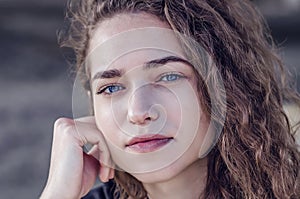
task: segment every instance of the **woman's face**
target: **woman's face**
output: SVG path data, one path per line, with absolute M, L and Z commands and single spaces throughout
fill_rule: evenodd
M 106 20 L 97 25 L 90 40 L 89 53 L 87 61 L 91 73 L 92 89 L 95 116 L 97 125 L 105 137 L 113 160 L 119 168 L 126 171 L 144 182 L 163 180 L 176 175 L 189 165 L 197 160 L 207 149 L 204 142 L 209 122 L 206 116 L 202 111 L 196 86 L 196 76 L 192 67 L 185 60 L 184 54 L 177 39 L 167 24 L 150 15 L 144 14 L 122 14 Z

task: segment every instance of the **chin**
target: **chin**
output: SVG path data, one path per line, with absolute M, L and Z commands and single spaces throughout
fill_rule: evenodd
M 167 167 L 169 168 L 164 168 L 156 171 L 150 172 L 145 173 L 131 174 L 132 175 L 136 178 L 143 183 L 147 183 L 151 184 L 152 183 L 156 183 L 170 180 L 171 179 L 179 172 L 172 168 L 171 168 Z
M 158 183 L 167 181 L 171 180 L 177 176 L 181 173 L 193 163 L 197 161 L 198 159 L 199 158 L 195 158 L 188 160 L 182 156 L 182 157 L 170 165 L 168 166 L 155 171 L 142 173 L 131 173 L 133 176 L 143 183 L 149 184 L 154 183 Z

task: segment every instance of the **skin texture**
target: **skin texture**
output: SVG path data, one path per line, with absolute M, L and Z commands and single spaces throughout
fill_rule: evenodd
M 54 127 L 53 138 L 49 176 L 44 190 L 40 198 L 65 198 L 63 199 L 72 198 L 79 198 L 85 195 L 93 186 L 97 176 L 99 174 L 100 179 L 104 182 L 113 177 L 114 173 L 113 169 L 106 167 L 97 160 L 108 161 L 109 159 L 109 154 L 102 133 L 97 129 L 94 117 L 85 117 L 74 120 L 66 118 L 60 118 L 55 122 Z M 93 144 L 96 146 L 87 154 L 83 153 L 82 146 L 88 142 Z
M 158 49 L 144 49 L 130 52 L 113 61 L 108 66 L 97 52 L 97 47 L 118 33 L 139 28 L 153 27 L 166 29 L 168 27 L 153 16 L 141 14 L 137 16 L 128 14 L 114 17 L 105 21 L 97 26 L 90 44 L 90 55 L 88 60 L 92 78 L 101 71 L 114 69 L 122 72 L 121 76 L 110 78 L 94 78 L 92 88 L 95 117 L 85 117 L 74 120 L 66 118 L 60 118 L 55 123 L 49 177 L 41 198 L 79 198 L 85 195 L 92 187 L 98 174 L 103 183 L 114 176 L 115 163 L 121 169 L 126 171 L 142 182 L 150 198 L 198 198 L 205 185 L 207 162 L 206 158 L 199 159 L 204 138 L 207 134 L 208 122 L 206 115 L 202 112 L 196 87 L 196 78 L 191 66 L 183 62 L 175 61 L 162 65 L 145 69 L 144 64 L 148 61 L 160 59 L 164 57 L 173 56 L 184 58 L 179 45 L 168 45 L 176 43 L 175 37 L 169 34 L 162 35 L 167 42 Z M 133 137 L 149 135 L 150 134 L 166 136 L 172 140 L 163 146 L 150 152 L 139 152 L 126 146 Z M 112 45 L 106 53 L 105 58 L 118 56 L 114 53 L 119 52 L 120 46 Z M 83 153 L 82 147 L 87 143 L 95 145 L 88 154 Z M 194 182 L 182 192 L 182 188 L 192 180 Z M 124 39 L 124 45 L 129 47 L 128 40 Z
M 208 120 L 201 109 L 196 87 L 196 78 L 191 66 L 178 62 L 168 63 L 164 65 L 147 69 L 143 69 L 143 63 L 169 56 L 171 52 L 180 57 L 184 57 L 179 47 L 166 44 L 159 47 L 169 50 L 155 49 L 143 49 L 143 44 L 138 45 L 129 41 L 131 33 L 123 37 L 119 34 L 137 29 L 153 27 L 158 28 L 169 28 L 168 26 L 152 16 L 145 14 L 124 14 L 118 15 L 99 24 L 96 28 L 90 44 L 90 58 L 91 76 L 94 77 L 97 73 L 110 70 L 118 70 L 123 72 L 120 76 L 109 78 L 99 78 L 92 82 L 92 89 L 96 122 L 98 127 L 103 133 L 114 161 L 119 167 L 134 176 L 143 183 L 152 198 L 158 198 L 163 196 L 171 198 L 191 198 L 199 196 L 199 187 L 203 187 L 206 169 L 206 159 L 199 160 L 199 152 L 208 129 Z M 148 135 L 153 133 L 173 138 L 172 142 L 161 149 L 148 153 L 138 153 L 126 146 L 132 137 Z M 180 188 L 191 180 L 195 179 L 190 191 L 184 192 Z M 109 52 L 100 53 L 102 46 L 109 46 Z M 173 36 L 170 43 L 178 43 Z M 122 47 L 127 54 L 121 53 Z M 118 41 L 118 45 L 114 45 L 114 40 Z M 160 38 L 158 33 L 154 38 Z M 175 78 L 175 80 L 168 80 L 168 78 Z M 178 194 L 175 190 L 181 190 Z M 135 39 L 139 41 L 136 34 Z M 181 77 L 176 77 L 178 73 Z M 100 90 L 101 94 L 97 94 Z
M 93 67 L 125 67 L 119 82 L 126 85 L 121 91 L 127 99 L 121 98 L 124 103 L 117 104 L 119 98 L 113 98 L 109 104 L 111 110 L 99 103 L 95 109 L 98 115 L 102 112 L 108 115 L 99 122 L 97 117 L 97 127 L 102 131 L 116 165 L 127 172 L 115 170 L 116 191 L 120 193 L 120 198 L 145 198 L 149 192 L 151 198 L 154 191 L 147 185 L 159 185 L 152 188 L 162 187 L 157 192 L 161 197 L 168 198 L 164 193 L 173 193 L 182 198 L 193 198 L 199 195 L 191 184 L 192 180 L 197 187 L 206 184 L 201 198 L 299 198 L 299 174 L 300 154 L 297 148 L 287 116 L 282 108 L 284 103 L 294 103 L 298 107 L 300 103 L 299 94 L 294 91 L 293 82 L 289 81 L 288 74 L 262 18 L 250 1 L 226 1 L 212 0 L 190 1 L 181 0 L 163 1 L 142 0 L 138 1 L 127 0 L 91 1 L 81 0 L 75 1 L 70 0 L 66 16 L 68 23 L 59 36 L 60 47 L 71 48 L 75 54 L 75 70 L 83 83 L 83 87 L 90 93 L 95 105 L 100 98 L 95 96 L 95 87 L 91 88 L 91 71 Z M 145 84 L 130 78 L 135 71 L 135 79 L 145 74 L 137 68 L 145 61 L 166 53 L 184 58 L 181 51 L 169 35 L 158 35 L 157 27 L 169 28 L 155 19 L 156 16 L 184 36 L 180 46 L 193 63 L 197 72 L 202 75 L 197 76 L 199 96 L 201 107 L 197 106 L 197 97 L 193 107 L 200 110 L 196 117 L 192 117 L 194 124 L 207 124 L 202 116 L 202 108 L 212 119 L 217 131 L 221 129 L 221 135 L 207 132 L 204 137 L 205 125 L 200 128 L 202 133 L 197 134 L 181 128 L 188 117 L 176 118 L 177 114 L 184 115 L 186 106 L 179 108 L 184 102 L 184 97 L 175 88 L 186 85 L 175 81 L 171 84 L 162 84 L 161 80 L 153 82 L 151 78 L 143 79 Z M 159 153 L 151 152 L 156 158 L 144 165 L 146 155 L 142 154 L 135 158 L 129 159 L 125 154 L 134 156 L 132 151 L 118 156 L 128 137 L 156 131 L 162 134 L 176 135 L 172 145 L 178 150 L 177 146 L 190 146 L 188 156 L 185 155 L 186 147 L 173 152 L 183 152 L 183 154 L 170 154 L 168 162 L 163 152 L 168 151 L 168 145 L 160 149 L 164 161 L 159 161 Z M 124 13 L 147 13 L 154 17 L 149 17 L 147 23 L 150 27 L 156 27 L 156 31 L 139 37 L 136 27 L 145 29 L 145 25 L 124 19 L 112 26 L 111 20 L 117 16 L 121 18 Z M 126 118 L 134 113 L 128 114 L 121 108 L 129 107 L 136 102 L 146 109 L 146 121 L 142 129 L 143 120 L 139 119 L 139 124 L 132 129 L 133 123 L 129 123 Z M 204 157 L 209 148 L 212 139 L 218 142 L 207 157 L 207 168 L 206 182 L 201 184 L 194 179 L 203 179 L 200 174 L 205 175 L 205 169 L 198 168 L 197 177 L 194 168 L 186 165 L 200 165 L 195 160 L 197 149 L 202 145 L 198 153 L 199 157 Z M 134 37 L 129 37 L 121 42 L 110 37 L 114 35 L 118 39 L 118 33 L 133 29 Z M 191 171 L 189 186 L 179 186 L 183 176 L 188 177 L 184 171 Z M 139 45 L 149 47 L 147 52 L 144 48 L 124 55 L 124 47 L 135 49 Z M 202 64 L 199 52 L 198 45 L 208 55 L 207 64 Z M 105 37 L 95 35 L 102 23 L 107 25 Z M 118 131 L 108 132 L 105 127 L 106 122 L 112 122 Z M 163 102 L 166 93 L 173 97 L 172 104 Z M 198 144 L 188 143 L 180 145 L 188 137 Z M 147 95 L 142 102 L 139 97 L 152 90 L 153 95 Z M 117 42 L 110 46 L 119 48 L 105 48 L 106 42 Z M 188 132 L 198 136 L 181 136 L 183 132 Z M 183 189 L 196 194 L 193 196 L 185 195 Z M 187 91 L 195 90 L 191 80 Z M 190 43 L 185 37 L 192 38 L 197 44 Z M 153 50 L 158 48 L 164 52 L 154 54 Z M 104 48 L 93 48 L 97 46 L 97 39 Z M 101 159 L 100 164 L 109 165 L 109 161 L 105 162 Z M 157 88 L 164 88 L 164 92 L 158 93 Z M 199 128 L 194 125 L 193 132 L 197 132 Z M 117 92 L 119 87 L 109 88 Z M 146 15 L 137 15 L 142 20 Z M 158 175 L 160 170 L 165 170 L 162 175 Z M 157 163 L 164 163 L 159 169 Z M 149 102 L 156 102 L 156 107 Z M 222 79 L 224 87 L 220 87 Z M 137 177 L 140 181 L 133 177 L 130 173 Z M 176 87 L 170 87 L 175 82 Z M 176 130 L 170 130 L 172 125 Z M 59 148 L 54 144 L 53 149 Z M 106 63 L 105 59 L 112 59 Z M 88 67 L 84 64 L 88 60 Z M 176 127 L 178 121 L 182 122 Z M 130 61 L 126 62 L 126 56 Z M 176 114 L 170 114 L 172 110 Z M 202 67 L 207 65 L 211 68 Z M 225 114 L 226 118 L 221 117 Z

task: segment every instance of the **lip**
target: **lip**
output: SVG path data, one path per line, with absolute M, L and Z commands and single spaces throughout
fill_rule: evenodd
M 167 137 L 162 135 L 154 134 L 149 134 L 147 135 L 139 136 L 132 138 L 126 146 L 128 148 L 132 151 L 140 153 L 146 153 L 151 152 L 157 150 L 162 147 L 169 143 L 169 142 L 173 140 L 173 138 L 171 137 Z

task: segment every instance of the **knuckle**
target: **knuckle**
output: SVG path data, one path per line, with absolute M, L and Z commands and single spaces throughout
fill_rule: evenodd
M 59 118 L 55 121 L 54 125 L 54 129 L 68 129 L 72 126 L 73 126 L 74 123 L 72 119 L 71 121 L 71 119 L 62 117 L 63 118 Z
M 76 134 L 75 132 L 76 132 L 75 124 L 73 120 L 71 119 L 62 117 L 57 119 L 54 124 L 54 134 L 55 140 L 65 141 L 68 140 L 72 140 L 73 136 L 74 138 Z
M 62 117 L 57 119 L 54 124 L 54 134 L 55 140 L 66 141 L 66 140 L 71 141 L 71 140 L 76 141 L 82 146 L 87 143 L 88 143 L 88 137 L 86 137 L 86 128 L 85 130 L 87 124 L 84 125 L 77 121 L 72 119 Z

